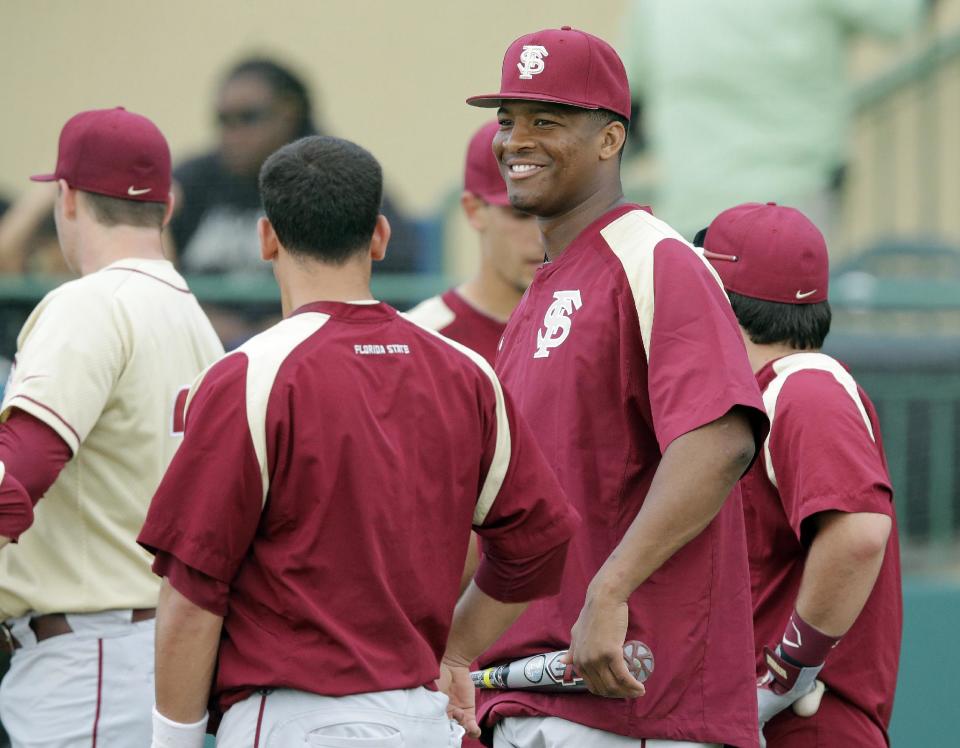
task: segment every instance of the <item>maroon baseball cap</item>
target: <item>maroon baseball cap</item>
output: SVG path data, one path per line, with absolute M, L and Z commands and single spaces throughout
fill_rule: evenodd
M 170 191 L 172 178 L 170 150 L 165 137 L 149 119 L 119 107 L 111 109 L 92 110 L 79 113 L 68 120 L 60 134 L 56 169 L 53 173 L 31 176 L 32 181 L 53 181 L 64 179 L 72 188 L 112 197 L 145 202 L 165 202 Z
M 468 98 L 466 103 L 480 107 L 499 107 L 503 100 L 527 100 L 552 102 L 587 109 L 606 109 L 630 119 L 630 94 L 626 71 L 618 54 L 607 42 L 586 32 L 565 26 L 560 29 L 546 29 L 520 37 L 511 44 L 504 56 L 500 92 Z
M 482 126 L 472 137 L 467 150 L 464 180 L 464 190 L 473 193 L 488 203 L 500 206 L 509 206 L 510 203 L 505 182 L 500 172 L 498 163 L 492 149 L 492 142 L 500 124 L 494 120 Z
M 703 242 L 704 254 L 717 271 L 726 289 L 744 296 L 769 301 L 794 304 L 810 304 L 828 300 L 829 265 L 827 247 L 822 233 L 805 215 L 796 209 L 770 202 L 765 204 L 747 203 L 728 209 L 717 216 L 707 229 Z

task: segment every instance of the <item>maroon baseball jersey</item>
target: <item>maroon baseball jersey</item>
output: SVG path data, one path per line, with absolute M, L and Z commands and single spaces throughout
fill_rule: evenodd
M 409 318 L 417 323 L 435 330 L 479 353 L 492 365 L 495 361 L 498 345 L 507 324 L 478 310 L 469 303 L 454 289 L 450 289 L 441 295 L 425 300 L 406 313 Z
M 225 618 L 215 691 L 223 709 L 259 688 L 284 687 L 335 696 L 429 685 L 436 679 L 456 600 L 471 527 L 483 537 L 487 550 L 475 581 L 488 595 L 508 602 L 556 592 L 575 516 L 524 421 L 518 417 L 490 367 L 479 355 L 407 320 L 386 304 L 310 303 L 217 363 L 194 385 L 188 402 L 184 443 L 155 495 L 139 542 L 159 554 L 155 566 L 187 598 Z
M 557 260 L 542 267 L 508 324 L 497 362 L 498 370 L 583 520 L 572 541 L 560 595 L 534 603 L 513 628 L 483 657 L 485 666 L 541 651 L 566 648 L 589 583 L 641 509 L 664 450 L 678 437 L 717 419 L 741 405 L 755 422 L 758 442 L 766 432 L 762 404 L 733 313 L 716 276 L 703 257 L 671 228 L 637 205 L 617 207 L 584 230 Z M 636 590 L 629 600 L 630 617 L 627 638 L 643 640 L 655 653 L 656 667 L 640 700 L 617 700 L 584 695 L 509 692 L 482 695 L 482 716 L 487 724 L 505 716 L 552 715 L 626 736 L 755 746 L 758 740 L 746 543 L 739 491 L 735 489 L 713 521 Z
M 798 353 L 769 362 L 757 375 L 772 428 L 761 456 L 741 482 L 748 533 L 754 610 L 755 646 L 758 676 L 765 671 L 761 649 L 778 644 L 796 603 L 810 538 L 805 520 L 821 511 L 880 513 L 895 520 L 883 564 L 873 591 L 856 622 L 827 659 L 820 676 L 833 695 L 864 712 L 884 733 L 891 717 L 900 649 L 902 613 L 898 539 L 892 495 L 877 417 L 869 398 L 840 363 L 822 353 Z M 789 710 L 770 722 L 764 732 L 770 740 L 782 729 L 818 730 L 836 709 L 808 719 L 797 718 Z

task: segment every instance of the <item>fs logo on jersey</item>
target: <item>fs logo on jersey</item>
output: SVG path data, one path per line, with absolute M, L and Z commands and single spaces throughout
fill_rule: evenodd
M 554 291 L 554 300 L 546 312 L 544 319 L 545 330 L 538 330 L 537 337 L 537 349 L 533 356 L 535 358 L 545 358 L 549 356 L 550 350 L 562 344 L 569 335 L 572 324 L 571 315 L 582 306 L 580 290 Z
M 519 78 L 522 80 L 530 80 L 535 75 L 543 72 L 545 65 L 543 58 L 549 55 L 545 47 L 536 45 L 525 45 L 520 55 L 520 62 L 516 65 L 520 73 Z

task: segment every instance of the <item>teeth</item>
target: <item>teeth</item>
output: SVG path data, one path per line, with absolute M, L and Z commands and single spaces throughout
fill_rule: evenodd
M 533 170 L 539 168 L 537 165 L 527 164 L 515 164 L 511 166 L 511 170 L 515 172 L 528 172 Z

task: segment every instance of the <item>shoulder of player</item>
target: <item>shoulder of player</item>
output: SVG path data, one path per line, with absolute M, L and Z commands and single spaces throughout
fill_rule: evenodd
M 492 367 L 483 356 L 470 348 L 444 335 L 441 330 L 437 330 L 409 318 L 408 313 L 400 313 L 400 317 L 404 323 L 409 325 L 415 335 L 437 351 L 454 365 L 466 367 L 481 373 L 487 378 L 497 381 Z
M 47 315 L 61 316 L 65 315 L 71 318 L 87 317 L 98 312 L 109 313 L 114 303 L 114 292 L 118 282 L 102 277 L 107 274 L 97 272 L 66 282 L 46 294 L 36 307 L 32 316 Z
M 444 299 L 445 294 L 426 299 L 403 314 L 405 318 L 422 327 L 440 331 L 447 327 L 455 321 L 457 315 Z
M 788 422 L 806 421 L 817 422 L 826 419 L 835 424 L 842 413 L 859 414 L 858 421 L 862 420 L 872 430 L 866 410 L 867 398 L 852 376 L 839 361 L 826 354 L 809 352 L 792 354 L 773 362 L 773 377 L 763 389 L 764 404 L 771 422 L 771 429 L 784 425 L 786 415 Z
M 655 257 L 657 268 L 668 267 L 670 271 L 683 271 L 684 267 L 700 271 L 705 268 L 720 283 L 713 268 L 703 255 L 702 249 L 695 247 L 670 226 L 645 210 L 638 208 L 621 215 L 602 228 L 599 232 L 611 254 L 618 261 L 631 285 L 642 282 L 643 277 L 653 278 Z

